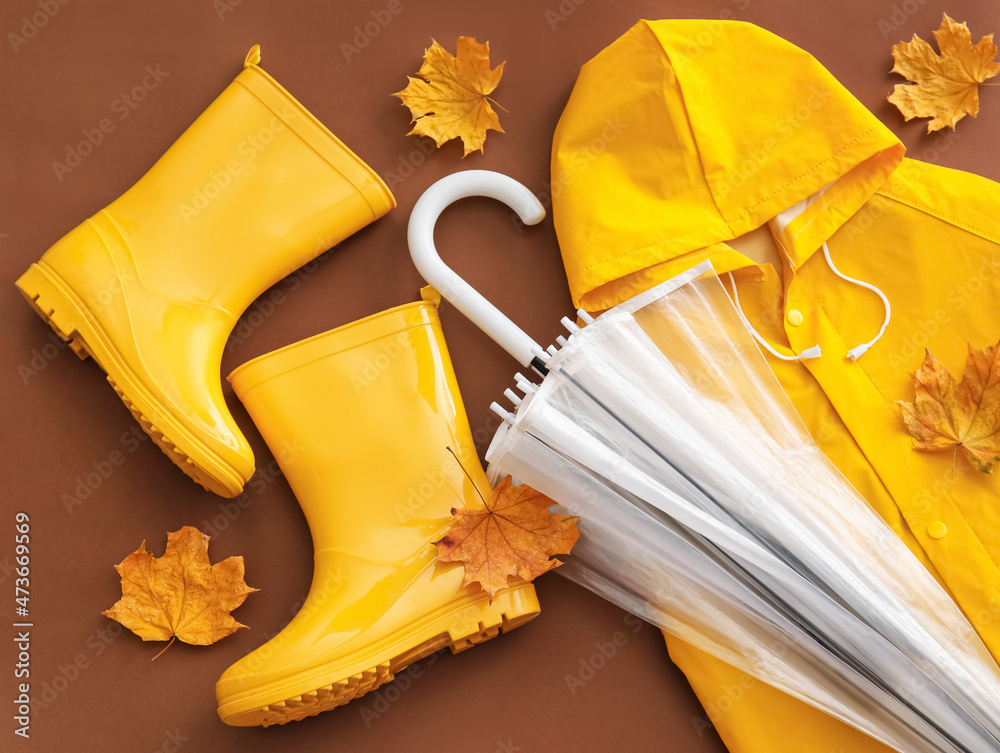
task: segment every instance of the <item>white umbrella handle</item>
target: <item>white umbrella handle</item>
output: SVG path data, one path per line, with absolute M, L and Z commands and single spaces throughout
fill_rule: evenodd
M 428 188 L 417 201 L 411 213 L 408 226 L 408 246 L 416 268 L 428 283 L 524 366 L 531 365 L 533 361 L 544 363 L 547 354 L 537 343 L 442 261 L 435 246 L 433 234 L 436 221 L 444 209 L 459 199 L 476 196 L 491 197 L 503 202 L 515 211 L 526 225 L 537 224 L 545 217 L 545 209 L 531 191 L 518 181 L 497 172 L 481 170 L 468 170 L 444 177 Z

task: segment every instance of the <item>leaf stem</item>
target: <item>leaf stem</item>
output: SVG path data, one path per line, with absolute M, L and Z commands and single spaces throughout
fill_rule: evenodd
M 173 635 L 170 640 L 164 648 L 155 656 L 150 661 L 154 661 L 173 644 L 176 638 L 176 635 Z
M 483 502 L 484 506 L 489 510 L 489 505 L 486 501 L 478 486 L 459 459 L 454 451 L 450 446 L 446 446 L 446 450 L 455 458 L 463 472 L 472 485 L 477 494 Z
M 509 111 L 492 98 L 488 96 L 483 96 L 486 100 L 500 109 L 504 112 L 509 114 Z

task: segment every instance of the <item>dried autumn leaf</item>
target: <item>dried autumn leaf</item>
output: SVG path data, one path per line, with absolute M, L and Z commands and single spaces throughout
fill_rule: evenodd
M 900 73 L 914 83 L 897 85 L 887 99 L 897 106 L 907 120 L 917 117 L 930 117 L 927 133 L 949 126 L 954 130 L 955 124 L 967 114 L 975 117 L 979 110 L 979 84 L 1000 73 L 1000 63 L 994 62 L 999 48 L 993 43 L 993 33 L 984 37 L 974 46 L 971 41 L 971 34 L 965 22 L 958 24 L 945 13 L 940 28 L 934 32 L 941 54 L 936 54 L 929 43 L 915 35 L 910 42 L 899 42 L 893 46 L 892 53 L 895 63 L 892 72 Z
M 924 361 L 913 375 L 915 398 L 913 403 L 899 401 L 903 419 L 913 439 L 914 450 L 935 451 L 961 447 L 974 467 L 984 473 L 992 473 L 993 467 L 1000 458 L 1000 350 L 996 345 L 977 350 L 970 347 L 961 383 L 956 382 L 949 371 L 927 351 Z
M 579 518 L 547 512 L 555 502 L 525 484 L 514 488 L 508 475 L 493 491 L 490 504 L 482 509 L 452 509 L 454 524 L 448 534 L 435 543 L 439 548 L 438 559 L 444 562 L 463 562 L 465 567 L 464 585 L 478 581 L 491 598 L 507 585 L 508 576 L 519 576 L 527 581 L 563 563 L 552 556 L 569 553 L 579 536 L 576 522 Z
M 229 612 L 242 604 L 248 594 L 258 590 L 245 584 L 243 556 L 234 556 L 212 565 L 208 557 L 208 536 L 191 526 L 186 526 L 169 534 L 164 556 L 157 558 L 145 550 L 145 542 L 115 567 L 121 577 L 122 598 L 102 614 L 119 622 L 146 641 L 160 641 L 177 638 L 189 644 L 209 645 L 245 626 L 235 620 Z
M 392 95 L 400 98 L 409 109 L 415 125 L 408 135 L 418 134 L 433 138 L 438 148 L 451 139 L 461 138 L 464 146 L 463 158 L 475 150 L 482 151 L 488 129 L 504 132 L 487 96 L 495 90 L 501 79 L 505 62 L 491 70 L 489 60 L 489 43 L 478 44 L 473 37 L 458 37 L 456 56 L 452 55 L 433 39 L 431 47 L 425 50 L 423 63 L 418 73 L 422 78 L 408 77 L 408 87 Z

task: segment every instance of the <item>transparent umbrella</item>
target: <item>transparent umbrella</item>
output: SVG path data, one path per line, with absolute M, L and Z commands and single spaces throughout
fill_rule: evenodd
M 410 218 L 409 242 L 414 261 L 425 278 L 524 365 L 543 377 L 539 384 L 518 374 L 520 396 L 508 389 L 515 412 L 493 406 L 504 419 L 487 454 L 493 476 L 509 473 L 581 516 L 582 537 L 561 573 L 626 609 L 759 678 L 839 718 L 900 751 L 1000 751 L 1000 671 L 956 605 L 812 441 L 707 261 L 593 319 L 579 311 L 583 329 L 564 318 L 569 335 L 545 351 L 442 263 L 433 245 L 433 224 L 444 207 L 463 196 L 487 195 L 508 203 L 530 225 L 545 215 L 533 194 L 515 181 L 491 172 L 469 171 L 440 180 L 420 198 Z

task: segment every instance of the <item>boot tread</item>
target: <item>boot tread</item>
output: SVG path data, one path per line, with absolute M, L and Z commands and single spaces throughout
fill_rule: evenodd
M 471 633 L 460 635 L 443 632 L 371 668 L 287 699 L 229 716 L 223 720 L 231 726 L 273 726 L 301 720 L 343 705 L 372 691 L 393 680 L 395 675 L 414 662 L 444 648 L 448 648 L 454 653 L 458 653 L 523 625 L 538 615 L 537 611 L 512 615 L 502 611 L 497 618 L 486 622 L 480 620 Z
M 242 477 L 236 469 L 221 466 L 224 462 L 207 448 L 201 448 L 204 453 L 228 472 L 226 479 L 216 478 L 179 447 L 177 441 L 161 428 L 140 408 L 139 404 L 153 405 L 156 399 L 148 395 L 143 400 L 138 397 L 134 386 L 126 386 L 138 381 L 120 368 L 122 379 L 115 380 L 109 365 L 116 362 L 111 341 L 103 342 L 100 327 L 85 305 L 57 274 L 40 263 L 33 264 L 17 282 L 17 286 L 33 309 L 63 341 L 68 342 L 71 348 L 81 360 L 92 358 L 105 373 L 107 380 L 140 425 L 158 447 L 187 475 L 206 490 L 228 497 L 235 496 L 243 486 Z M 109 359 L 107 364 L 95 354 L 103 349 L 108 351 Z M 95 342 L 89 344 L 84 332 L 92 330 Z

